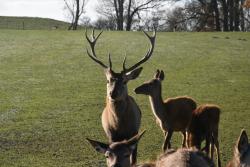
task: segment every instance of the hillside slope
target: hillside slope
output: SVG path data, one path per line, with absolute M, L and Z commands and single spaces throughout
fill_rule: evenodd
M 16 17 L 0 16 L 0 29 L 15 29 L 34 30 L 38 30 L 47 29 L 45 30 L 52 29 L 67 29 L 69 25 L 69 23 L 52 19 L 45 18 L 31 17 Z

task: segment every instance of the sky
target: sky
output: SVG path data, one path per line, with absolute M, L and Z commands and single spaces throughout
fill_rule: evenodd
M 37 17 L 50 18 L 58 20 L 67 21 L 69 21 L 67 17 L 66 16 L 66 12 L 64 9 L 64 1 L 62 0 L 0 0 L 0 16 L 22 16 Z M 95 12 L 95 5 L 97 4 L 97 0 L 89 0 L 88 4 L 86 6 L 86 16 L 88 16 L 94 20 L 95 20 L 97 16 Z

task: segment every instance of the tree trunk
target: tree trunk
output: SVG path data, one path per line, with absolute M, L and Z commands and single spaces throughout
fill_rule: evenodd
M 117 24 L 117 30 L 121 30 L 122 32 L 123 28 L 124 16 L 123 17 L 124 12 L 123 3 L 124 5 L 124 0 L 114 0 L 114 3 L 116 7 Z
M 128 8 L 127 11 L 128 9 L 127 18 L 126 31 L 130 31 L 131 29 L 132 24 L 131 11 L 131 6 L 132 0 L 129 0 Z
M 223 31 L 228 31 L 228 6 L 226 0 L 221 0 L 222 4 L 223 14 Z
M 240 17 L 239 1 L 240 0 L 235 0 L 234 11 L 234 29 L 235 31 L 239 31 Z
M 215 14 L 215 19 L 216 31 L 221 31 L 220 22 L 220 17 L 219 19 L 220 15 L 218 8 L 218 4 L 217 0 L 213 0 L 212 3 L 212 7 Z
M 240 10 L 240 14 L 241 20 L 240 18 L 241 27 L 241 31 L 245 31 L 245 21 L 243 8 L 244 2 L 244 0 L 241 0 Z
M 75 18 L 72 28 L 73 30 L 77 30 L 78 23 L 80 10 L 80 4 L 79 0 L 76 0 L 76 4 L 77 6 L 76 7 Z
M 229 14 L 229 21 L 230 31 L 233 31 L 234 29 L 234 0 L 228 0 Z

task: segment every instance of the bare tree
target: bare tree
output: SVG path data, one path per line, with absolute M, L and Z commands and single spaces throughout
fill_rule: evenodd
M 84 12 L 84 8 L 88 0 L 64 0 L 65 4 L 65 10 L 67 10 L 71 21 L 70 27 L 69 25 L 68 30 L 76 30 L 78 26 L 78 23 L 79 19 Z
M 132 27 L 133 22 L 136 18 L 136 20 L 140 19 L 140 12 L 141 12 L 157 8 L 158 7 L 164 3 L 162 2 L 169 1 L 167 0 L 99 0 L 99 5 L 97 8 L 97 12 L 102 15 L 115 17 L 117 28 L 117 30 L 122 30 L 126 29 L 126 31 L 130 31 Z

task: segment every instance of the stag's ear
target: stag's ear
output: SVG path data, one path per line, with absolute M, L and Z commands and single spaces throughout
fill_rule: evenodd
M 107 150 L 109 147 L 109 145 L 108 145 L 104 143 L 103 143 L 93 140 L 86 138 L 86 139 L 92 146 L 96 151 L 101 153 L 105 154 Z
M 138 68 L 130 72 L 125 74 L 125 81 L 132 80 L 136 79 L 140 74 L 143 68 L 144 67 L 139 67 L 141 68 Z
M 158 80 L 162 80 L 160 81 L 164 80 L 164 75 L 165 77 L 163 70 L 161 70 L 158 78 L 160 79 Z
M 238 140 L 237 144 L 237 148 L 240 154 L 244 154 L 247 150 L 248 148 L 248 137 L 245 130 L 243 129 L 241 132 L 241 134 Z
M 127 141 L 127 144 L 131 150 L 134 150 L 136 147 L 141 137 L 142 137 L 146 130 L 145 130 L 139 134 L 136 135 Z
M 156 79 L 158 79 L 160 74 L 160 70 L 158 69 L 157 69 L 155 74 L 154 77 Z

